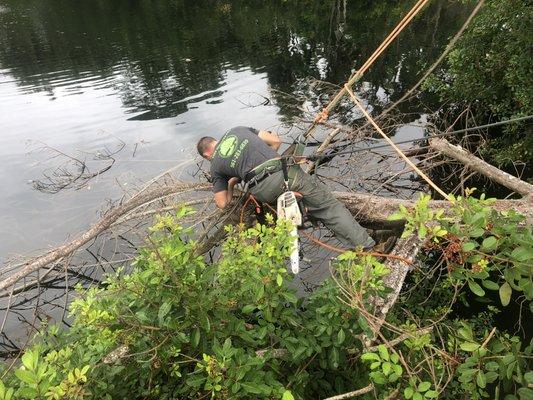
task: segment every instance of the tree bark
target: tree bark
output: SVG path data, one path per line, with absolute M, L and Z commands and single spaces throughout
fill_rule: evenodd
M 50 264 L 58 261 L 72 253 L 106 230 L 123 216 L 135 209 L 161 197 L 179 193 L 185 191 L 206 191 L 211 188 L 211 184 L 189 183 L 179 183 L 172 185 L 148 190 L 112 209 L 88 230 L 66 244 L 57 247 L 25 263 L 15 272 L 0 282 L 0 293 L 30 274 Z M 389 221 L 388 216 L 397 211 L 400 203 L 408 208 L 414 206 L 415 201 L 387 198 L 366 194 L 346 192 L 334 192 L 334 194 L 362 224 L 370 225 L 374 228 L 381 227 L 391 229 L 401 229 L 406 221 Z M 497 200 L 493 206 L 495 209 L 502 210 L 512 209 L 524 215 L 531 221 L 533 214 L 532 205 L 524 200 Z M 430 208 L 447 208 L 451 205 L 446 201 L 430 201 Z M 223 239 L 217 235 L 217 239 Z
M 489 164 L 475 156 L 459 146 L 453 145 L 443 138 L 434 138 L 429 140 L 430 147 L 441 153 L 457 160 L 469 168 L 477 172 L 525 197 L 531 202 L 533 202 L 533 185 L 530 184 Z
M 393 198 L 388 198 L 367 194 L 347 192 L 333 192 L 334 196 L 342 202 L 361 224 L 382 228 L 397 229 L 403 227 L 405 221 L 389 221 L 388 217 L 392 214 L 398 211 L 400 204 L 411 209 L 417 202 L 413 200 L 405 200 Z M 514 210 L 526 216 L 528 220 L 533 219 L 533 204 L 523 199 L 518 200 L 496 200 L 492 207 L 499 211 Z M 429 207 L 433 209 L 447 209 L 451 206 L 450 202 L 443 200 L 433 200 L 429 202 Z

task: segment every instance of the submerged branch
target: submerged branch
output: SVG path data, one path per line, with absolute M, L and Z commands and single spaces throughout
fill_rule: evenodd
M 133 198 L 110 210 L 107 214 L 88 230 L 71 241 L 29 261 L 22 265 L 20 269 L 0 282 L 0 292 L 10 287 L 24 277 L 52 263 L 54 263 L 69 255 L 109 228 L 117 220 L 129 212 L 151 201 L 156 198 L 173 194 L 177 194 L 185 190 L 193 188 L 199 191 L 211 189 L 209 184 L 198 184 L 176 183 L 178 184 L 153 189 Z

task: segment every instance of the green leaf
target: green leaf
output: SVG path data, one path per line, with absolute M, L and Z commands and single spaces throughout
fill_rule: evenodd
M 192 375 L 186 380 L 186 384 L 194 388 L 199 388 L 204 381 L 206 380 L 205 376 L 201 375 Z
M 261 394 L 262 393 L 262 389 L 261 387 L 258 383 L 252 382 L 241 382 L 241 385 L 244 390 L 249 393 L 257 394 Z
M 428 390 L 424 395 L 425 398 L 432 399 L 437 398 L 438 394 L 438 392 L 434 390 Z
M 260 283 L 261 284 L 257 285 L 255 293 L 255 299 L 259 304 L 259 301 L 263 298 L 265 290 L 264 285 Z
M 462 244 L 462 250 L 466 252 L 470 251 L 476 248 L 477 247 L 477 243 L 473 242 L 467 242 Z
M 337 348 L 335 347 L 333 347 L 330 352 L 330 360 L 331 364 L 334 369 L 338 368 L 339 362 L 339 352 Z
M 28 384 L 37 384 L 38 382 L 37 378 L 33 372 L 21 369 L 19 369 L 15 371 L 15 375 L 22 381 Z
M 533 249 L 522 246 L 521 246 L 514 249 L 511 254 L 511 257 L 520 262 L 523 262 L 531 258 L 533 258 Z
M 294 396 L 292 395 L 291 391 L 287 390 L 285 390 L 282 397 L 282 400 L 294 400 Z
M 376 361 L 372 363 L 371 362 L 370 369 L 373 370 L 377 368 L 381 365 L 381 361 Z
M 171 304 L 168 302 L 164 302 L 160 307 L 158 313 L 158 319 L 160 323 L 162 323 L 165 317 L 169 312 L 171 309 Z
M 412 387 L 408 387 L 404 389 L 404 395 L 405 399 L 411 399 L 414 393 L 414 391 Z
M 490 371 L 496 371 L 499 369 L 499 365 L 498 363 L 494 361 L 490 361 L 485 364 L 485 370 Z
M 370 378 L 377 384 L 382 385 L 387 383 L 388 382 L 385 376 L 382 372 L 376 371 L 369 373 Z
M 519 389 L 518 390 L 517 392 L 520 397 L 520 400 L 533 400 L 533 390 L 529 388 L 524 387 Z
M 38 393 L 36 389 L 29 387 L 24 387 L 19 390 L 18 390 L 17 394 L 21 396 L 25 397 L 29 399 L 35 399 L 38 395 Z
M 276 281 L 278 286 L 281 286 L 283 282 L 283 278 L 281 274 L 277 274 Z
M 222 349 L 224 354 L 228 354 L 231 349 L 232 345 L 232 343 L 231 338 L 227 338 L 224 342 L 223 347 Z
M 403 369 L 400 365 L 396 364 L 394 366 L 393 364 L 393 369 L 395 373 L 399 376 L 401 376 L 403 373 Z
M 255 305 L 247 304 L 249 305 L 245 305 L 242 309 L 242 313 L 247 314 L 251 313 L 256 307 Z
M 390 382 L 394 382 L 398 380 L 400 376 L 398 374 L 394 373 L 393 373 L 388 376 L 389 383 Z
M 499 294 L 501 302 L 503 306 L 507 306 L 510 302 L 512 293 L 512 289 L 510 285 L 506 282 L 500 287 L 499 292 Z
M 487 383 L 491 383 L 495 381 L 499 376 L 498 372 L 490 371 L 485 373 L 486 381 Z
M 463 322 L 463 326 L 457 330 L 458 335 L 464 339 L 468 339 L 472 340 L 473 339 L 473 335 L 472 328 L 468 325 L 464 323 Z
M 388 220 L 391 221 L 401 220 L 405 219 L 405 218 L 404 214 L 400 212 L 396 212 L 388 217 Z
M 384 374 L 384 375 L 388 376 L 391 373 L 392 369 L 391 364 L 388 362 L 384 362 L 382 366 L 382 370 Z
M 375 353 L 364 353 L 361 357 L 362 360 L 365 361 L 380 361 L 380 357 Z
M 498 246 L 498 242 L 497 238 L 493 236 L 488 236 L 490 237 L 485 238 L 482 243 L 482 248 L 485 250 L 494 250 Z
M 341 328 L 338 333 L 337 336 L 337 341 L 339 345 L 343 343 L 345 339 L 345 334 L 343 329 Z
M 38 352 L 36 351 L 29 350 L 23 354 L 22 358 L 22 362 L 24 366 L 25 366 L 27 370 L 33 371 L 37 368 L 38 360 Z
M 485 295 L 485 291 L 482 289 L 480 285 L 473 281 L 468 281 L 468 285 L 471 291 L 478 296 L 482 297 Z
M 499 289 L 499 285 L 496 283 L 490 280 L 483 280 L 482 283 L 482 285 L 486 288 L 490 290 L 497 290 Z
M 209 318 L 206 314 L 202 322 L 202 327 L 206 332 L 210 332 L 210 327 L 211 327 Z
M 464 342 L 466 343 L 461 343 L 460 346 L 461 349 L 468 352 L 472 352 L 478 350 L 480 346 L 478 343 L 468 342 Z
M 476 381 L 477 385 L 481 388 L 485 388 L 487 383 L 486 378 L 484 372 L 480 370 L 477 376 Z
M 423 398 L 422 394 L 421 394 L 417 392 L 415 392 L 413 396 L 413 400 L 423 400 Z
M 294 293 L 290 292 L 284 292 L 283 295 L 284 298 L 291 303 L 297 303 L 298 299 L 296 295 Z
M 201 329 L 197 328 L 192 332 L 191 342 L 193 346 L 193 347 L 197 347 L 199 343 L 200 339 L 200 330 Z
M 381 358 L 382 359 L 388 361 L 389 359 L 389 354 L 387 349 L 383 344 L 379 344 L 381 345 L 378 345 L 378 351 Z
M 506 375 L 508 379 L 511 379 L 517 368 L 518 363 L 516 362 L 518 361 L 513 361 L 507 366 Z
M 431 387 L 431 383 L 427 381 L 422 381 L 418 386 L 418 391 L 421 392 L 425 392 Z
M 477 229 L 473 229 L 470 233 L 470 236 L 474 238 L 476 238 L 482 236 L 485 232 L 485 230 L 481 228 L 475 228 Z
M 529 371 L 524 374 L 524 378 L 528 384 L 532 384 L 533 382 L 533 371 Z

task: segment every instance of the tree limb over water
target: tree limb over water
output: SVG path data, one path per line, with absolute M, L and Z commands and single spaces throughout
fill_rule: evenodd
M 89 229 L 68 243 L 55 248 L 40 256 L 18 266 L 17 270 L 0 282 L 0 292 L 4 292 L 26 276 L 38 270 L 46 267 L 70 255 L 133 211 L 144 205 L 162 197 L 192 191 L 204 192 L 210 190 L 211 185 L 202 183 L 187 183 L 179 182 L 174 185 L 150 189 L 110 210 L 96 223 Z M 399 205 L 403 205 L 409 208 L 414 205 L 414 201 L 387 198 L 373 195 L 347 192 L 335 192 L 334 195 L 345 204 L 352 214 L 365 223 L 391 228 L 402 226 L 402 221 L 389 221 L 388 217 L 398 209 Z M 525 215 L 530 219 L 533 215 L 531 205 L 522 200 L 497 200 L 494 205 L 495 209 L 504 210 L 513 209 Z M 430 205 L 434 208 L 447 208 L 447 201 L 431 201 Z
M 466 167 L 471 169 L 477 172 L 523 196 L 533 202 L 533 185 L 522 180 L 491 165 L 470 153 L 461 147 L 452 144 L 443 138 L 434 138 L 429 140 L 430 147 L 439 152 L 458 161 Z

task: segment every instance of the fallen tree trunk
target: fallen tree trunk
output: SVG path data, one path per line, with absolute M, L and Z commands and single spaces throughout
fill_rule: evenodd
M 393 198 L 388 198 L 367 194 L 347 192 L 334 192 L 335 197 L 345 204 L 348 209 L 356 218 L 361 223 L 366 225 L 370 224 L 374 227 L 380 227 L 392 229 L 400 228 L 404 225 L 405 221 L 388 221 L 390 215 L 398 211 L 400 204 L 411 209 L 417 202 L 413 200 L 405 200 Z M 524 215 L 529 220 L 533 219 L 533 205 L 524 199 L 518 200 L 496 200 L 492 207 L 499 211 L 514 210 Z M 433 200 L 429 202 L 429 207 L 433 209 L 446 209 L 451 206 L 450 202 L 443 200 Z
M 381 310 L 375 315 L 384 319 L 389 311 L 395 303 L 403 285 L 407 273 L 410 269 L 408 264 L 401 260 L 397 259 L 391 259 L 386 262 L 386 265 L 390 272 L 383 280 L 385 285 L 394 290 L 385 298 L 380 298 L 376 300 L 376 309 Z M 399 239 L 394 249 L 391 253 L 392 254 L 403 257 L 406 260 L 410 262 L 414 262 L 423 244 L 423 240 L 420 240 L 416 235 L 412 235 L 406 238 Z
M 528 183 L 489 164 L 475 156 L 459 146 L 453 145 L 443 138 L 431 138 L 429 142 L 430 147 L 449 157 L 456 159 L 467 167 L 487 177 L 491 180 L 500 184 L 527 198 L 533 203 L 533 185 Z
M 21 265 L 20 268 L 0 282 L 0 292 L 3 292 L 17 282 L 32 273 L 64 258 L 83 246 L 110 227 L 123 216 L 139 207 L 151 202 L 158 198 L 187 191 L 206 191 L 211 188 L 211 184 L 201 183 L 178 183 L 173 185 L 147 190 L 131 199 L 112 209 L 101 219 L 85 232 L 68 243 L 58 247 Z M 388 217 L 397 210 L 401 204 L 408 208 L 414 206 L 415 201 L 395 199 L 366 194 L 347 192 L 334 192 L 335 197 L 345 204 L 348 209 L 361 223 L 375 227 L 382 227 L 392 229 L 401 229 L 405 221 L 389 221 Z M 523 200 L 497 200 L 493 206 L 497 210 L 506 210 L 513 209 L 525 215 L 528 219 L 532 219 L 533 215 L 532 204 Z M 430 208 L 446 208 L 450 206 L 448 201 L 430 201 Z M 217 240 L 223 238 L 217 236 Z M 210 249 L 210 245 L 204 248 Z

